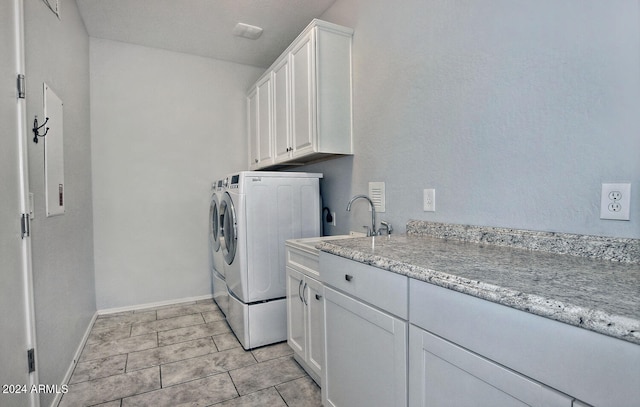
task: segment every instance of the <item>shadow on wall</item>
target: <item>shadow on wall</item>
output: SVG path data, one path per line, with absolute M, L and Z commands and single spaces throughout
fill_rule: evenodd
M 352 194 L 353 156 L 346 156 L 300 167 L 291 171 L 312 172 L 318 172 L 323 174 L 323 178 L 320 181 L 320 191 L 322 199 L 322 207 L 328 207 L 333 212 L 337 213 L 336 226 L 326 222 L 324 216 L 322 225 L 323 235 L 335 235 L 348 234 L 350 230 L 348 220 L 345 216 L 347 203 Z

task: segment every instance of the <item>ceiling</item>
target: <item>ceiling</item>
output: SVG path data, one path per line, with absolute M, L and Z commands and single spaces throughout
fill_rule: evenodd
M 220 59 L 258 67 L 267 68 L 309 23 L 314 18 L 320 17 L 336 0 L 76 0 L 87 30 L 91 37 L 106 39 Z M 232 30 L 239 22 L 264 28 L 262 35 L 256 40 L 234 36 Z

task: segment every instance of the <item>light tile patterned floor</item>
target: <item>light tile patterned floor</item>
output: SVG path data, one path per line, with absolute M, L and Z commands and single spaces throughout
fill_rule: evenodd
M 113 407 L 146 406 L 161 407 L 165 406 L 270 407 L 313 407 L 321 405 L 319 388 L 293 359 L 291 350 L 286 343 L 282 343 L 245 351 L 232 333 L 217 306 L 211 300 L 199 302 L 100 316 L 95 323 L 69 383 L 69 392 L 62 397 L 59 407 L 79 407 L 90 406 Z

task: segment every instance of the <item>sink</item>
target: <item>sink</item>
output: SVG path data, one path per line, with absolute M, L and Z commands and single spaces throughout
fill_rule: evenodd
M 296 239 L 287 240 L 286 243 L 295 247 L 309 251 L 318 254 L 319 250 L 315 248 L 315 245 L 322 241 L 342 239 L 358 237 L 359 235 L 351 234 L 349 235 L 345 235 L 325 236 L 315 237 Z

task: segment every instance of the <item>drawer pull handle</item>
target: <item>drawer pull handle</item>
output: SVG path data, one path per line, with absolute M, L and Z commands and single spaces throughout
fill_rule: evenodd
M 350 275 L 346 274 L 345 276 L 345 280 L 350 282 L 351 280 L 352 282 L 353 277 L 354 276 Z
M 316 300 L 320 301 L 319 300 L 323 297 L 321 295 L 317 294 L 315 294 L 315 296 Z

